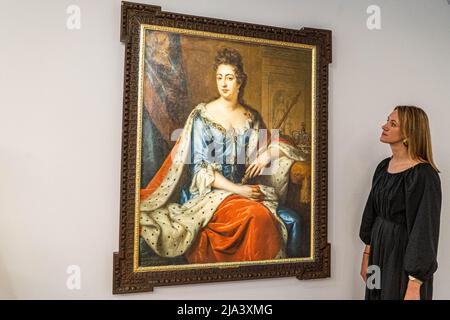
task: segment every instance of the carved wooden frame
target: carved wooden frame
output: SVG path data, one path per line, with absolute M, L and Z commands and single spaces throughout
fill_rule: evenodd
M 331 61 L 331 31 L 327 30 L 308 28 L 296 30 L 173 13 L 161 11 L 161 7 L 127 2 L 122 2 L 120 39 L 125 45 L 122 148 L 119 251 L 113 254 L 113 294 L 152 291 L 155 286 L 224 281 L 296 276 L 299 280 L 330 277 L 330 245 L 327 240 L 327 169 L 328 159 L 327 155 L 328 145 L 327 133 L 328 109 L 328 66 Z M 143 24 L 180 28 L 225 34 L 305 44 L 315 46 L 316 73 L 315 100 L 316 107 L 315 158 L 315 172 L 313 185 L 315 189 L 314 223 L 314 261 L 276 264 L 253 265 L 228 268 L 211 268 L 139 272 L 135 272 L 133 263 L 134 255 L 136 181 L 137 121 L 138 89 L 140 46 L 140 26 Z

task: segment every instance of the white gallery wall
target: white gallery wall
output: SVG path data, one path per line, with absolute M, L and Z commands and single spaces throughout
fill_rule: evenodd
M 442 172 L 443 200 L 438 270 L 435 277 L 435 299 L 450 299 L 450 150 L 449 146 L 450 90 L 450 5 L 444 0 L 293 0 L 289 1 L 251 0 L 208 1 L 204 0 L 140 0 L 160 6 L 167 11 L 297 29 L 305 26 L 333 30 L 333 62 L 330 66 L 329 103 L 329 241 L 332 246 L 331 279 L 300 281 L 290 278 L 163 287 L 156 288 L 154 292 L 121 296 L 112 296 L 112 253 L 118 249 L 122 101 L 124 46 L 119 42 L 120 19 L 120 0 L 74 0 L 12 1 L 0 0 L 0 127 L 0 299 L 44 299 L 51 298 L 74 299 L 185 299 L 363 299 L 364 289 L 358 273 L 363 246 L 358 237 L 360 217 L 369 191 L 372 174 L 378 162 L 390 154 L 389 147 L 378 142 L 381 125 L 396 104 L 417 104 L 429 113 L 436 161 Z M 68 30 L 66 10 L 71 4 L 81 8 L 81 30 Z M 381 30 L 369 30 L 365 24 L 369 16 L 366 11 L 370 5 L 378 5 L 381 10 Z M 66 285 L 69 265 L 79 265 L 81 272 L 81 290 L 69 290 Z

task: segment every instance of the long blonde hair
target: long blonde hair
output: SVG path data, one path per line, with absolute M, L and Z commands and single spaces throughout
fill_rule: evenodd
M 409 156 L 413 159 L 425 163 L 429 163 L 438 173 L 439 171 L 433 159 L 432 150 L 431 137 L 428 118 L 425 112 L 421 108 L 414 106 L 398 106 L 394 108 L 398 113 L 402 133 L 405 138 L 405 144 L 407 147 Z

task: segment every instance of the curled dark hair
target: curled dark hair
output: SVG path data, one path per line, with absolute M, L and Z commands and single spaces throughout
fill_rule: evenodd
M 237 50 L 230 48 L 223 48 L 217 52 L 213 69 L 217 72 L 218 67 L 221 65 L 229 65 L 233 66 L 236 76 L 237 83 L 240 84 L 240 87 L 238 95 L 238 101 L 243 105 L 245 104 L 243 100 L 244 92 L 247 80 L 247 75 L 244 71 L 244 69 L 241 55 Z

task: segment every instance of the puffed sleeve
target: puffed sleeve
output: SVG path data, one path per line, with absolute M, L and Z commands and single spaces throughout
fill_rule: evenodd
M 214 162 L 213 152 L 214 144 L 212 140 L 211 133 L 199 114 L 194 120 L 192 129 L 191 150 L 192 161 L 190 167 L 192 179 L 189 191 L 195 195 L 203 195 L 209 192 L 214 181 L 214 171 L 221 171 L 221 165 Z
M 373 187 L 378 176 L 381 172 L 384 167 L 385 169 L 386 163 L 390 160 L 387 158 L 380 162 L 377 167 L 374 173 L 372 181 L 372 187 L 367 200 L 363 213 L 360 227 L 360 231 L 359 235 L 361 240 L 367 245 L 370 245 L 372 227 L 375 220 L 376 216 L 375 204 L 373 196 Z
M 440 216 L 442 196 L 440 179 L 438 174 L 430 164 L 421 164 L 412 171 L 405 182 L 406 192 L 406 211 L 407 229 L 409 234 L 407 247 L 405 252 L 404 261 L 404 267 L 407 274 L 424 282 L 432 277 L 438 266 L 437 260 L 437 256 L 440 222 Z

